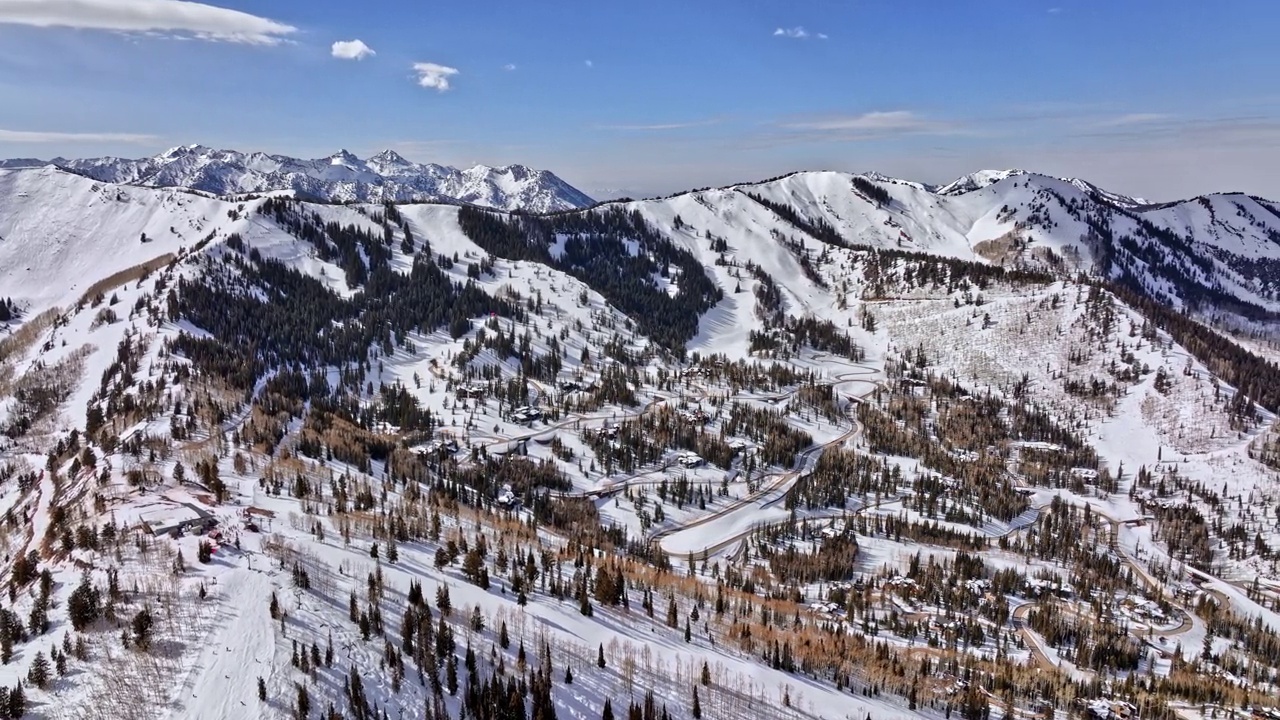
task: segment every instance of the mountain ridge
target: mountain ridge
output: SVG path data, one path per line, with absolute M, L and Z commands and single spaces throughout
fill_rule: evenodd
M 577 209 L 595 204 L 593 199 L 550 172 L 516 164 L 495 167 L 479 165 L 463 169 L 431 163 L 413 163 L 389 148 L 364 160 L 345 149 L 323 158 L 307 160 L 276 154 L 222 150 L 196 144 L 173 147 L 154 156 L 135 159 L 112 157 L 40 160 L 26 158 L 0 161 L 0 168 L 18 169 L 52 165 L 103 182 L 161 188 L 189 188 L 221 196 L 286 192 L 331 202 L 460 202 L 507 210 L 550 212 Z

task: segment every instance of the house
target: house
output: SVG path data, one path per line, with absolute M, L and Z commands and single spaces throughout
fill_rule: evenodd
M 458 398 L 462 398 L 477 399 L 482 398 L 486 395 L 487 387 L 485 384 L 478 382 L 470 382 L 456 389 L 456 394 Z
M 518 408 L 513 412 L 512 416 L 515 421 L 523 423 L 527 423 L 542 418 L 542 412 L 536 408 L 528 406 L 523 406 Z
M 507 484 L 501 488 L 496 497 L 495 500 L 498 505 L 504 508 L 510 509 L 515 507 L 519 504 L 519 500 L 513 491 L 511 485 Z
M 1137 708 L 1128 702 L 1104 699 L 1087 701 L 1086 705 L 1089 716 L 1101 720 L 1128 720 L 1138 717 Z
M 680 410 L 680 417 L 685 422 L 696 425 L 705 425 L 710 419 L 709 415 L 704 411 L 700 409 L 687 410 Z
M 690 469 L 704 466 L 705 462 L 697 453 L 687 452 L 681 455 L 678 461 L 683 468 Z
M 457 440 L 452 437 L 440 437 L 433 440 L 418 451 L 419 455 L 425 458 L 433 458 L 442 459 L 457 453 L 460 449 L 460 445 Z
M 142 521 L 146 530 L 156 536 L 179 536 L 188 532 L 200 534 L 217 526 L 217 520 L 206 510 L 190 503 L 177 503 L 142 513 Z

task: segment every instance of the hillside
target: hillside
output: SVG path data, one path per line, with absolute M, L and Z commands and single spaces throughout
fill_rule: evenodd
M 1237 343 L 1195 320 L 1212 314 L 1258 330 L 1280 303 L 1272 277 L 1280 218 L 1272 202 L 1229 194 L 1155 207 L 1078 182 L 1021 172 L 979 173 L 940 189 L 876 176 L 818 173 L 535 216 L 451 203 L 323 203 L 287 196 L 219 198 L 171 186 L 140 165 L 111 182 L 51 167 L 0 169 L 0 299 L 14 316 L 0 323 L 0 526 L 9 599 L 0 601 L 0 716 L 230 718 L 754 718 L 816 718 L 1073 717 L 1132 708 L 1158 719 L 1274 706 L 1280 669 L 1276 448 L 1280 379 L 1269 334 Z M 361 162 L 385 178 L 397 160 L 387 154 Z

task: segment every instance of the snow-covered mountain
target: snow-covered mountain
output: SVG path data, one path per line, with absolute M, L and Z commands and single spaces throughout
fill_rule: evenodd
M 56 158 L 49 163 L 103 182 L 146 186 L 190 188 L 218 195 L 289 191 L 303 197 L 340 202 L 442 202 L 456 201 L 507 210 L 554 212 L 590 206 L 595 201 L 550 172 L 519 165 L 492 167 L 481 165 L 466 169 L 410 162 L 390 149 L 364 160 L 344 150 L 325 158 L 307 160 L 258 152 L 248 153 L 190 145 L 171 149 L 154 157 L 135 159 L 114 158 L 70 159 Z M 0 167 L 29 167 L 43 163 L 28 159 L 0 162 Z
M 1225 309 L 1248 316 L 1280 311 L 1280 208 L 1270 201 L 1240 194 L 1216 194 L 1159 206 L 1107 192 L 1087 182 L 1020 171 L 983 171 L 939 188 L 877 176 L 829 172 L 800 172 L 765 182 L 683 193 L 660 199 L 604 203 L 635 210 L 676 242 L 694 247 L 708 235 L 758 243 L 754 252 L 786 252 L 776 239 L 784 237 L 914 251 L 1010 266 L 1034 267 L 1060 273 L 1091 272 L 1178 307 Z M 323 161 L 300 161 L 265 155 L 241 156 L 183 147 L 151 161 L 67 161 L 74 173 L 47 166 L 0 170 L 0 283 L 22 300 L 21 287 L 32 287 L 35 304 L 51 299 L 56 283 L 29 268 L 32 259 L 66 242 L 85 246 L 75 256 L 94 269 L 110 265 L 115 255 L 94 249 L 117 243 L 136 243 L 141 234 L 189 245 L 220 224 L 215 205 L 178 187 L 195 187 L 219 194 L 247 192 L 270 179 L 291 182 L 301 197 L 347 192 L 379 199 L 417 183 L 436 188 L 435 200 L 531 210 L 561 210 L 573 188 L 551 192 L 554 176 L 514 166 L 498 171 L 485 168 L 457 171 L 439 166 L 414 164 L 389 151 L 363 161 L 344 153 Z M 103 179 L 105 186 L 80 175 Z M 238 175 L 223 172 L 235 165 Z
M 1127 692 L 1094 683 L 1118 662 L 1102 652 L 1087 665 L 1044 624 L 1044 567 L 1059 567 L 1064 584 L 1096 572 L 1119 609 L 1165 607 L 1148 625 L 1107 629 L 1154 678 L 1174 672 L 1169 662 L 1146 662 L 1142 643 L 1162 632 L 1161 651 L 1201 663 L 1206 627 L 1160 569 L 1185 563 L 1172 521 L 1200 512 L 1204 549 L 1231 539 L 1205 577 L 1217 597 L 1244 613 L 1226 577 L 1275 576 L 1259 549 L 1278 546 L 1275 475 L 1251 454 L 1280 403 L 1276 370 L 1209 330 L 1114 287 L 1177 305 L 1252 313 L 1280 312 L 1280 206 L 1255 197 L 1222 194 L 1151 207 L 1078 182 L 1029 173 L 977 174 L 963 193 L 880 176 L 820 172 L 539 216 L 487 211 L 454 202 L 339 204 L 147 186 L 200 164 L 179 151 L 166 167 L 109 181 L 37 162 L 0 170 L 0 300 L 11 317 L 0 318 L 0 502 L 15 520 L 0 540 L 13 593 L 0 612 L 14 656 L 0 666 L 0 699 L 20 687 L 35 707 L 67 709 L 68 717 L 293 718 L 333 703 L 357 717 L 472 718 L 504 677 L 503 707 L 554 706 L 558 717 L 614 717 L 668 706 L 675 720 L 777 718 L 939 718 L 958 701 L 980 718 L 988 697 L 930 659 L 959 612 L 972 620 L 946 651 L 1009 683 L 1011 709 L 1046 708 L 1032 674 L 1070 684 L 1072 698 Z M 318 183 L 358 183 L 424 169 L 387 152 L 363 161 L 344 155 L 300 173 Z M 1230 536 L 1215 528 L 1221 497 L 1259 498 Z M 1086 505 L 1097 523 L 1058 533 L 1089 552 L 1057 551 L 1046 535 Z M 787 576 L 790 553 L 823 560 L 823 573 Z M 1162 472 L 1160 517 L 1135 523 L 1156 480 Z M 1223 664 L 1247 649 L 1237 633 L 1216 639 Z M 82 711 L 110 696 L 146 712 Z M 251 172 L 269 176 L 294 162 L 263 156 Z M 1193 694 L 1170 682 L 1160 697 L 1189 707 Z M 1096 593 L 1061 615 L 1089 619 Z M 1264 698 L 1274 674 L 1258 674 L 1249 692 Z M 1175 496 L 1195 509 L 1170 517 Z

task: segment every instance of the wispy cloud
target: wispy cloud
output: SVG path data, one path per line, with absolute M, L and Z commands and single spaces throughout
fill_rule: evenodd
M 1058 14 L 1062 12 L 1062 8 L 1058 7 L 1051 7 L 1046 11 L 1050 14 Z
M 591 68 L 595 67 L 594 66 L 594 62 L 592 60 L 588 59 L 584 61 L 586 67 Z
M 298 30 L 293 26 L 240 11 L 201 3 L 181 0 L 0 0 L 0 24 L 13 24 L 45 28 L 57 27 L 121 32 L 175 34 L 180 37 L 261 45 L 275 45 Z
M 602 125 L 598 129 L 621 131 L 664 131 L 716 125 L 720 123 L 720 119 L 708 119 L 704 120 L 681 122 L 644 124 Z
M 155 142 L 160 139 L 155 135 L 123 133 L 79 133 L 32 131 L 23 131 L 0 129 L 0 142 L 23 143 L 37 144 L 42 143 L 111 143 L 145 144 Z
M 891 134 L 952 131 L 956 129 L 954 125 L 926 119 L 911 111 L 900 110 L 896 111 L 878 111 L 849 116 L 837 117 L 782 123 L 782 127 L 793 130 L 817 132 L 828 132 L 880 134 Z
M 421 62 L 413 64 L 413 69 L 418 75 L 417 83 L 420 87 L 435 89 L 440 92 L 445 92 L 451 89 L 450 78 L 459 73 L 458 69 L 438 64 L 427 62 Z
M 1137 126 L 1163 122 L 1171 120 L 1173 116 L 1160 113 L 1130 113 L 1104 119 L 1097 122 L 1093 127 L 1106 128 L 1111 128 Z
M 334 58 L 345 60 L 356 60 L 358 61 L 376 54 L 367 44 L 357 38 L 349 41 L 338 41 L 333 43 L 331 52 Z
M 517 70 L 517 65 L 513 63 L 509 63 L 503 66 L 503 70 L 508 71 L 508 72 Z

